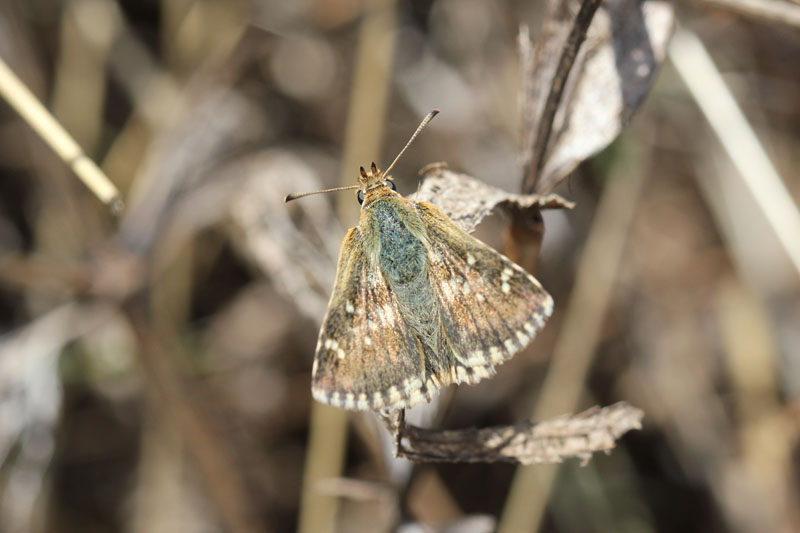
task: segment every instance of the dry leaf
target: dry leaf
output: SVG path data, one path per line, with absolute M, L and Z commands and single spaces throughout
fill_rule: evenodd
M 395 420 L 384 418 L 391 431 L 397 432 L 399 427 L 398 439 L 399 443 L 398 455 L 417 461 L 475 462 L 491 462 L 504 461 L 525 464 L 544 464 L 559 463 L 568 458 L 578 458 L 585 462 L 589 460 L 594 452 L 602 451 L 607 452 L 614 448 L 616 440 L 629 431 L 640 428 L 644 412 L 624 402 L 619 402 L 607 407 L 593 407 L 577 415 L 560 417 L 536 423 L 527 422 L 513 425 L 478 429 L 474 428 L 459 430 L 433 430 L 404 425 Z
M 514 207 L 522 210 L 530 208 L 572 208 L 574 204 L 555 194 L 543 195 L 534 194 L 528 195 L 510 193 L 482 182 L 465 174 L 456 173 L 447 169 L 441 163 L 424 168 L 425 178 L 418 191 L 409 197 L 417 201 L 426 201 L 434 204 L 465 231 L 472 232 L 482 219 L 498 206 L 503 207 Z
M 652 86 L 656 73 L 666 54 L 666 47 L 674 25 L 674 12 L 671 4 L 660 0 L 608 0 L 596 14 L 569 77 L 562 101 L 554 120 L 553 130 L 536 188 L 537 192 L 548 192 L 581 162 L 609 145 L 629 121 Z M 546 68 L 542 64 L 553 59 L 553 45 L 538 45 L 526 64 L 522 64 L 523 80 L 523 118 L 526 123 L 533 115 L 539 120 L 544 102 L 541 87 L 551 80 L 554 67 Z M 568 22 L 563 20 L 545 22 L 545 40 L 551 41 L 560 49 Z M 524 150 L 530 150 L 533 145 L 530 132 L 535 131 L 535 125 L 523 123 Z M 532 46 L 523 30 L 520 34 L 520 48 L 524 60 Z M 526 107 L 533 106 L 537 112 L 525 111 Z M 530 159 L 531 153 L 524 153 L 523 160 Z M 537 80 L 525 80 L 526 76 L 536 76 Z

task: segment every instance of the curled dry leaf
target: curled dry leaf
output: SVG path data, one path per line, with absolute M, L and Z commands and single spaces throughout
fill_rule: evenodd
M 643 101 L 652 86 L 658 68 L 665 58 L 667 44 L 674 25 L 674 12 L 671 3 L 659 0 L 608 0 L 596 14 L 568 79 L 562 100 L 555 117 L 552 132 L 535 190 L 542 193 L 549 191 L 581 162 L 606 147 L 619 134 Z M 552 50 L 561 48 L 571 21 L 567 15 L 559 21 L 553 17 L 545 23 L 543 42 L 533 47 L 524 27 L 520 34 L 519 43 L 522 60 L 522 124 L 523 163 L 530 160 L 535 139 L 531 137 L 537 126 L 529 121 L 540 121 L 545 98 L 542 88 L 548 86 L 555 68 L 546 66 L 557 57 Z
M 607 452 L 614 448 L 616 440 L 629 431 L 640 428 L 644 412 L 624 402 L 620 402 L 607 407 L 593 407 L 577 415 L 560 417 L 537 423 L 527 422 L 513 425 L 478 429 L 474 428 L 459 430 L 432 430 L 404 425 L 401 421 L 384 418 L 386 424 L 396 435 L 398 444 L 397 455 L 416 461 L 475 462 L 514 462 L 524 464 L 545 464 L 558 463 L 569 458 L 577 458 L 585 462 L 589 460 L 592 454 L 599 451 Z
M 418 201 L 426 201 L 435 205 L 467 232 L 471 232 L 495 207 L 524 209 L 563 208 L 570 209 L 575 205 L 556 194 L 541 195 L 537 194 L 526 195 L 510 193 L 482 182 L 470 176 L 448 170 L 444 164 L 436 164 L 425 167 L 422 171 L 426 177 L 419 189 L 411 198 Z

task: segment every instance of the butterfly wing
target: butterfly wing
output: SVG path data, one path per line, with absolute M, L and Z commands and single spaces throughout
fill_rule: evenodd
M 437 208 L 426 202 L 418 202 L 415 209 L 424 222 L 428 237 L 428 252 L 430 279 L 438 299 L 443 329 L 453 353 L 454 368 L 450 370 L 456 383 L 475 383 L 495 373 L 494 367 L 510 358 L 528 344 L 543 326 L 553 309 L 552 299 L 535 278 L 500 253 L 460 229 Z
M 319 336 L 312 373 L 312 392 L 315 400 L 337 407 L 362 410 L 388 407 L 403 408 L 430 399 L 435 387 L 426 386 L 424 356 L 420 345 L 404 322 L 404 318 L 396 298 L 377 267 L 365 251 L 364 240 L 359 228 L 352 228 L 346 236 L 341 249 L 333 291 Z

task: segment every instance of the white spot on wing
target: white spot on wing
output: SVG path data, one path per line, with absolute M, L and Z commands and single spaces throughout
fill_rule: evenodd
M 491 361 L 494 363 L 498 363 L 503 361 L 503 354 L 499 348 L 493 345 L 490 349 L 490 353 Z
M 374 272 L 369 272 L 368 275 L 368 284 L 370 288 L 374 290 L 378 285 L 378 279 Z
M 394 311 L 394 309 L 389 305 L 387 305 L 383 308 L 385 308 L 386 317 L 388 326 L 389 325 L 391 325 L 395 323 L 396 317 Z
M 402 397 L 396 386 L 391 386 L 388 390 L 388 395 L 390 404 L 395 404 L 399 403 Z
M 509 293 L 510 291 L 510 285 L 506 282 L 504 281 L 501 287 L 502 292 L 505 293 Z
M 473 368 L 473 382 L 477 382 L 478 380 L 483 378 L 490 377 L 493 373 L 491 367 L 481 366 L 477 366 Z
M 474 256 L 472 254 L 468 253 L 466 257 L 467 257 L 467 262 L 469 266 L 471 266 L 475 264 L 476 260 Z
M 544 303 L 543 306 L 545 310 L 545 314 L 549 317 L 552 313 L 553 309 L 553 302 L 552 298 L 548 295 L 547 294 L 547 299 Z
M 485 355 L 483 350 L 476 350 L 471 353 L 469 360 L 468 358 L 468 363 L 471 365 L 481 364 L 481 363 L 485 362 Z
M 372 404 L 374 409 L 379 409 L 385 406 L 385 402 L 382 394 L 378 392 L 374 392 L 376 393 L 373 393 L 373 400 Z
M 355 309 L 352 303 L 347 301 L 346 308 L 347 313 L 351 314 L 353 313 Z
M 358 397 L 357 404 L 358 409 L 365 410 L 369 408 L 369 406 L 367 400 L 367 395 L 364 393 L 360 393 Z
M 442 281 L 440 284 L 441 289 L 445 297 L 449 301 L 453 301 L 455 298 L 455 294 L 452 289 L 450 283 L 447 281 Z

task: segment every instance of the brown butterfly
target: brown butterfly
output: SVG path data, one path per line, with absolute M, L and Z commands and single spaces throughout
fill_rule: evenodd
M 361 211 L 359 225 L 348 231 L 341 248 L 333 291 L 320 332 L 313 367 L 312 390 L 315 400 L 337 407 L 360 410 L 409 407 L 432 398 L 437 389 L 455 382 L 473 384 L 495 374 L 495 367 L 513 356 L 530 342 L 552 312 L 553 300 L 534 277 L 492 248 L 463 231 L 432 203 L 411 201 L 397 193 L 388 172 L 438 110 L 434 110 L 422 122 L 409 141 L 384 173 L 372 163 L 370 172 L 361 167 L 359 185 L 331 190 L 357 188 Z M 288 201 L 312 193 L 286 196 Z

